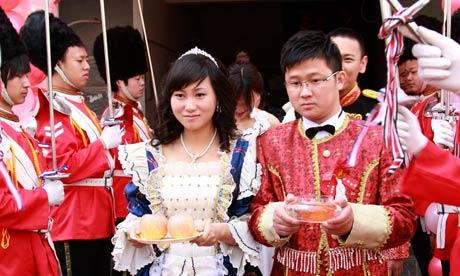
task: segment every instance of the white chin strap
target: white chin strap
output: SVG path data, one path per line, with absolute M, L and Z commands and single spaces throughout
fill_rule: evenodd
M 74 88 L 78 90 L 80 89 L 70 81 L 67 77 L 62 69 L 56 64 L 56 67 L 55 65 L 54 69 L 65 83 Z
M 6 102 L 8 104 L 11 106 L 14 106 L 14 102 L 13 101 L 7 92 L 6 88 L 3 82 L 2 81 L 1 87 L 2 85 L 1 90 L 1 95 L 2 97 Z
M 427 82 L 423 80 L 422 81 L 421 91 L 424 91 L 425 90 L 427 86 Z
M 130 100 L 136 102 L 138 101 L 131 95 L 131 94 L 125 84 L 124 81 L 119 82 L 121 83 L 120 88 L 121 91 L 125 96 L 126 97 Z

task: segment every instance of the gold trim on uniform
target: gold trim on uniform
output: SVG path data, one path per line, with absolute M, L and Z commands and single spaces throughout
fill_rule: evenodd
M 281 247 L 287 243 L 292 235 L 282 238 L 277 234 L 273 226 L 273 218 L 275 209 L 279 206 L 284 204 L 283 200 L 278 202 L 271 202 L 266 205 L 262 211 L 257 226 L 258 230 L 266 241 L 272 245 L 277 248 Z
M 380 92 L 374 90 L 368 89 L 364 89 L 363 91 L 362 89 L 362 94 L 367 97 L 373 99 L 377 100 L 379 98 L 380 94 Z
M 281 187 L 283 195 L 283 200 L 285 199 L 286 195 L 286 194 L 283 181 L 281 177 L 281 175 L 275 167 L 268 163 L 267 164 L 267 169 L 273 174 L 278 177 Z
M 363 270 L 368 269 L 368 261 L 381 261 L 381 252 L 379 251 L 349 247 L 339 247 L 328 249 L 327 253 L 329 257 L 326 259 L 327 265 L 324 264 L 319 265 L 317 262 L 319 253 L 316 251 L 302 251 L 285 246 L 276 251 L 275 257 L 277 262 L 283 265 L 285 269 L 289 269 L 298 272 L 317 275 L 321 275 L 321 265 L 323 266 L 326 272 L 326 275 L 332 275 L 340 270 L 353 268 L 362 266 Z M 366 273 L 363 275 L 371 275 Z
M 345 130 L 348 125 L 350 120 L 349 117 L 350 116 L 345 116 L 345 118 L 341 126 L 336 130 L 334 134 L 326 137 L 317 139 L 315 138 L 311 139 L 311 142 L 315 142 L 318 144 L 319 144 L 323 143 L 332 139 L 338 135 Z M 302 120 L 300 119 L 298 119 L 298 129 L 302 136 L 305 138 L 310 140 L 306 135 L 302 125 Z M 348 115 L 348 113 L 345 113 L 345 115 Z
M 346 112 L 346 114 L 352 118 L 360 120 L 363 120 L 363 118 L 361 114 L 357 113 L 352 113 Z
M 10 235 L 7 228 L 3 228 L 2 231 L 2 235 L 1 242 L 0 244 L 3 249 L 7 249 L 9 247 L 10 241 Z
M 365 189 L 366 187 L 367 180 L 369 176 L 372 171 L 379 163 L 380 160 L 381 159 L 377 158 L 370 163 L 365 170 L 361 178 L 359 192 L 357 200 L 357 203 L 363 203 Z
M 339 238 L 338 240 L 341 246 L 357 247 L 378 250 L 382 248 L 386 243 L 392 232 L 392 224 L 388 210 L 383 206 L 379 205 L 367 204 L 349 203 L 352 209 L 354 216 L 354 222 L 350 233 L 345 241 Z M 374 221 L 370 225 L 369 221 Z

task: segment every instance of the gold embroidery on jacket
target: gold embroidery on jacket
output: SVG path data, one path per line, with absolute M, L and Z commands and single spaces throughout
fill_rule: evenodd
M 3 249 L 7 249 L 9 247 L 10 241 L 10 235 L 7 228 L 3 228 L 2 231 L 2 235 L 1 242 L 0 244 Z
M 359 120 L 363 120 L 363 116 L 361 114 L 357 113 L 348 113 L 347 111 L 347 115 L 349 115 L 351 117 Z
M 283 181 L 281 177 L 281 175 L 275 167 L 268 163 L 267 164 L 267 168 L 269 171 L 271 173 L 277 177 L 280 183 L 283 195 L 283 200 L 285 199 L 286 195 L 285 189 Z
M 379 158 L 377 158 L 370 163 L 365 170 L 361 178 L 359 192 L 357 200 L 357 204 L 358 203 L 362 204 L 364 199 L 364 195 L 368 178 L 373 169 L 379 164 Z
M 385 210 L 386 224 L 386 228 L 384 240 L 378 248 L 379 249 L 380 249 L 386 244 L 392 233 L 393 227 L 393 223 L 392 223 L 390 211 L 385 207 L 383 206 L 381 207 Z

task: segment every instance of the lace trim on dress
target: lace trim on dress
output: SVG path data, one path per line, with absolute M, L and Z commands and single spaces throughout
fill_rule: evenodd
M 154 152 L 154 148 L 147 142 L 142 142 L 140 143 L 121 145 L 118 147 L 119 159 L 125 174 L 132 176 L 132 182 L 138 187 L 140 192 L 144 194 L 146 193 L 146 189 L 147 181 L 150 175 L 149 168 L 149 161 L 147 157 L 146 151 Z
M 261 166 L 256 161 L 257 157 L 256 152 L 256 141 L 257 137 L 267 131 L 270 127 L 270 123 L 268 119 L 268 116 L 265 111 L 254 109 L 251 113 L 251 117 L 255 119 L 253 126 L 243 131 L 242 138 L 248 141 L 249 145 L 245 155 L 244 160 L 243 166 L 241 171 L 240 190 L 239 194 L 238 199 L 241 199 L 252 196 L 255 196 L 260 187 L 260 181 L 262 174 Z
M 229 219 L 227 211 L 231 204 L 232 200 L 232 194 L 235 187 L 232 177 L 230 173 L 231 167 L 229 154 L 224 152 L 219 152 L 220 158 L 218 162 L 220 164 L 219 173 L 218 194 L 216 198 L 215 209 L 215 213 L 213 217 L 214 222 L 227 222 Z M 151 203 L 150 207 L 153 213 L 161 212 L 161 213 L 166 214 L 166 208 L 163 203 L 164 199 L 161 194 L 161 185 L 162 179 L 166 174 L 165 168 L 170 166 L 166 164 L 166 160 L 161 151 L 161 146 L 158 148 L 152 148 L 153 159 L 157 161 L 158 165 L 157 169 L 153 170 L 147 180 L 146 188 L 144 191 L 140 190 Z M 215 162 L 210 162 L 190 164 L 182 162 L 178 162 L 173 165 L 177 165 L 191 173 L 193 170 L 192 166 L 197 166 L 200 170 L 204 171 L 204 167 Z M 235 144 L 236 143 L 232 142 L 232 150 Z M 192 172 L 195 176 L 196 172 Z

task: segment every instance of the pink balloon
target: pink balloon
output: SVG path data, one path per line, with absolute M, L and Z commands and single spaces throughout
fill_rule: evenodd
M 435 257 L 433 257 L 430 261 L 428 267 L 428 272 L 430 276 L 442 276 L 442 269 L 441 260 Z
M 20 29 L 23 25 L 25 21 L 25 19 L 19 14 L 13 11 L 7 11 L 6 14 L 10 20 L 14 28 L 19 32 Z
M 21 1 L 22 0 L 0 0 L 0 5 L 4 11 L 9 11 L 16 7 Z
M 437 232 L 437 228 L 439 216 L 437 212 L 437 204 L 435 203 L 431 203 L 428 207 L 425 212 L 425 220 L 426 228 L 431 232 L 436 234 Z
M 42 82 L 46 77 L 46 75 L 40 70 L 32 64 L 30 64 L 31 71 L 30 71 L 29 75 L 29 79 L 31 86 L 35 86 Z
M 460 8 L 460 0 L 451 0 L 451 8 L 452 14 Z M 441 3 L 441 8 L 444 9 L 444 0 L 442 0 Z
M 41 0 L 22 0 L 16 8 L 14 8 L 14 11 L 20 14 L 25 18 L 27 18 L 29 14 L 37 10 L 44 10 L 44 2 Z M 58 8 L 56 3 L 53 3 L 56 1 L 50 0 L 49 1 L 50 12 L 54 14 L 56 16 L 58 16 Z

